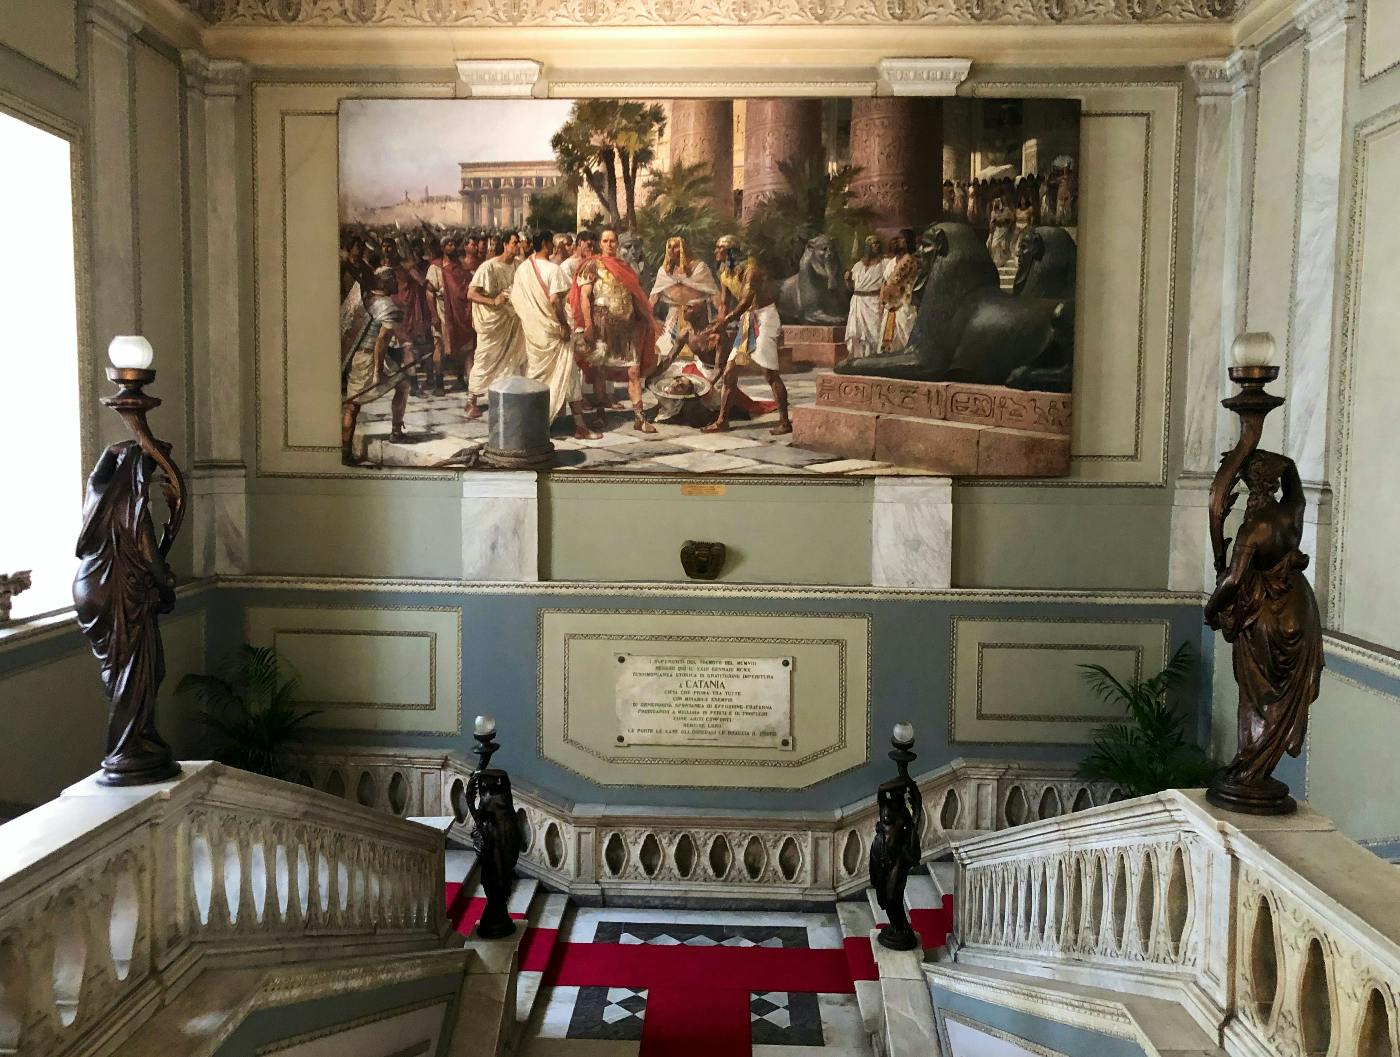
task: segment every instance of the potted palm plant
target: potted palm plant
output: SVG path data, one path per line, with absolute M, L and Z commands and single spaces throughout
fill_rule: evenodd
M 301 727 L 318 712 L 294 707 L 298 680 L 294 674 L 282 675 L 287 666 L 274 649 L 243 644 L 223 661 L 217 674 L 188 674 L 177 685 L 177 693 L 192 695 L 202 708 L 202 720 L 216 742 L 213 757 L 218 762 L 274 778 L 283 778 L 287 769 L 286 752 L 301 740 Z
M 1146 679 L 1122 681 L 1101 665 L 1080 664 L 1091 688 L 1105 701 L 1119 703 L 1125 711 L 1125 720 L 1097 728 L 1092 735 L 1092 751 L 1080 764 L 1079 773 L 1082 778 L 1115 783 L 1128 796 L 1147 795 L 1174 788 L 1194 788 L 1206 786 L 1218 767 L 1202 749 L 1186 737 L 1184 716 L 1168 702 L 1169 691 L 1188 676 L 1193 665 L 1189 644 L 1183 643 L 1160 672 Z

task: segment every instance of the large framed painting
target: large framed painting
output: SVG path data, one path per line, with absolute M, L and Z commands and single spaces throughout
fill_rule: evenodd
M 757 98 L 652 100 L 614 99 L 346 100 L 339 109 L 342 459 L 355 466 L 466 469 L 482 467 L 493 425 L 506 430 L 515 405 L 501 391 L 548 389 L 552 473 L 1053 476 L 1068 473 L 1079 209 L 1079 103 L 1049 99 Z

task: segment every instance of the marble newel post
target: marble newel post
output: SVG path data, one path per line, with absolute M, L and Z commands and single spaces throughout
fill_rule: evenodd
M 871 582 L 873 586 L 945 591 L 951 586 L 952 558 L 952 481 L 945 477 L 876 477 L 873 484 L 871 532 Z
M 244 280 L 242 249 L 248 242 L 237 234 L 247 230 L 252 221 L 240 188 L 240 116 L 249 96 L 247 64 L 234 60 L 208 60 L 195 51 L 182 53 L 185 75 L 190 166 L 189 182 L 192 310 L 195 429 L 188 481 L 191 489 L 195 571 L 197 575 L 234 575 L 248 571 L 248 525 L 242 395 L 248 374 L 244 368 L 244 348 L 249 344 L 243 303 L 252 294 Z
M 114 335 L 140 333 L 139 246 L 134 188 L 135 115 L 130 104 L 133 89 L 132 40 L 145 23 L 141 12 L 123 0 L 89 0 L 86 9 L 88 109 L 88 155 L 91 265 L 90 269 L 93 349 L 105 349 Z M 96 418 L 96 439 L 100 447 L 127 437 L 118 417 L 104 414 Z M 89 367 L 94 392 L 105 393 L 109 388 L 104 357 L 97 356 Z
M 822 157 L 822 100 L 802 98 L 749 99 L 745 112 L 745 137 L 743 219 L 749 220 L 763 199 L 786 189 L 786 182 L 779 168 L 780 163 Z
M 712 186 L 715 206 L 718 212 L 728 215 L 733 213 L 733 106 L 731 100 L 713 99 L 676 99 L 671 104 L 670 131 L 670 148 L 672 164 L 706 164 L 712 167 Z
M 1196 144 L 1189 324 L 1181 471 L 1174 489 L 1169 587 L 1177 591 L 1210 591 L 1215 585 L 1206 514 L 1209 489 L 1221 452 L 1234 442 L 1217 440 L 1230 344 L 1243 327 L 1242 298 L 1252 160 L 1249 156 L 1257 81 L 1257 56 L 1253 49 L 1244 49 L 1223 60 L 1202 60 L 1187 64 L 1196 99 Z
M 1292 341 L 1287 376 L 1287 424 L 1284 453 L 1296 462 L 1308 501 L 1302 549 L 1312 557 L 1309 573 L 1325 621 L 1329 593 L 1327 580 L 1331 557 L 1331 493 L 1328 462 L 1329 413 L 1334 343 L 1342 298 L 1337 266 L 1345 228 L 1341 214 L 1345 142 L 1348 50 L 1359 47 L 1355 0 L 1312 0 L 1299 8 L 1294 19 L 1306 35 L 1307 67 L 1303 153 L 1301 170 L 1296 279 L 1292 308 Z

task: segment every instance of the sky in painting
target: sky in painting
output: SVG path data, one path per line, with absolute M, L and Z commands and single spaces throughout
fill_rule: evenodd
M 406 190 L 416 199 L 426 186 L 433 195 L 456 194 L 460 188 L 459 164 L 463 162 L 552 160 L 549 139 L 566 119 L 573 102 L 566 100 L 451 100 L 344 100 L 339 115 L 340 189 L 343 202 L 379 205 L 401 200 Z

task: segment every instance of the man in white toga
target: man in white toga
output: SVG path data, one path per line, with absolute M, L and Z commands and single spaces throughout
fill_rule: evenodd
M 532 244 L 534 252 L 516 269 L 510 294 L 510 302 L 518 317 L 524 341 L 526 377 L 548 385 L 550 392 L 550 422 L 567 405 L 573 416 L 576 439 L 598 439 L 602 435 L 590 429 L 585 421 L 580 370 L 573 355 L 571 331 L 563 299 L 570 286 L 560 265 L 550 260 L 554 237 L 548 230 L 535 233 Z
M 490 385 L 500 379 L 521 374 L 524 366 L 525 352 L 519 318 L 509 301 L 521 243 L 517 233 L 509 232 L 500 236 L 501 252 L 478 267 L 466 292 L 472 304 L 472 319 L 477 338 L 476 352 L 469 378 L 466 400 L 467 418 L 480 418 L 484 413 L 477 400 L 486 396 Z

